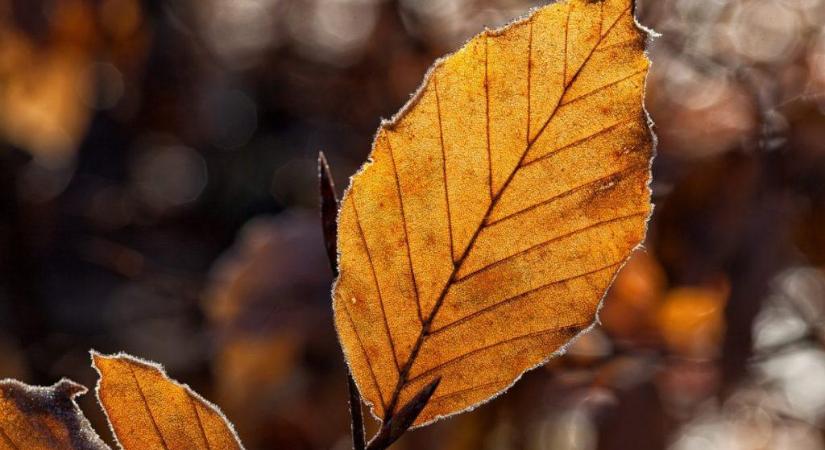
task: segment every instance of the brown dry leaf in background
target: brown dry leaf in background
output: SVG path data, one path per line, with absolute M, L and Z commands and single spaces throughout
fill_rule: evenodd
M 644 54 L 645 33 L 634 23 L 632 0 L 570 0 L 539 9 L 527 18 L 498 31 L 480 33 L 456 53 L 436 63 L 416 95 L 397 117 L 378 128 L 370 160 L 354 179 L 340 206 L 339 228 L 340 276 L 334 292 L 335 320 L 344 351 L 360 390 L 378 417 L 388 420 L 426 384 L 441 376 L 440 385 L 414 425 L 420 425 L 482 403 L 513 384 L 523 372 L 542 363 L 594 322 L 601 299 L 615 274 L 642 239 L 651 209 L 649 187 L 652 139 L 642 101 L 649 62 Z
M 277 442 L 284 448 L 328 447 L 329 443 L 339 438 L 343 429 L 329 423 L 347 424 L 340 373 L 329 365 L 339 363 L 339 359 L 325 357 L 337 351 L 328 302 L 330 274 L 324 270 L 327 260 L 316 213 L 288 209 L 275 217 L 259 217 L 248 222 L 238 234 L 235 243 L 215 262 L 209 276 L 210 282 L 203 295 L 203 306 L 215 344 L 212 360 L 213 390 L 209 395 L 233 421 L 246 446 L 252 448 L 266 448 L 268 442 Z
M 186 386 L 169 379 L 160 366 L 123 354 L 107 356 L 92 352 L 93 364 L 100 374 L 97 390 L 98 400 L 104 409 L 118 441 L 125 449 L 239 449 L 243 448 L 232 426 L 218 408 L 205 400 Z
M 3 81 L 0 85 L 0 134 L 10 142 L 28 151 L 47 165 L 56 166 L 70 164 L 77 146 L 84 135 L 91 116 L 91 111 L 87 104 L 94 96 L 93 81 L 89 68 L 92 62 L 92 47 L 94 31 L 94 12 L 86 2 L 71 0 L 55 3 L 53 26 L 50 30 L 50 45 L 44 46 L 33 41 L 24 34 L 16 31 L 12 24 L 10 15 L 0 11 L 0 77 Z
M 48 449 L 53 450 L 100 450 L 109 448 L 95 432 L 75 402 L 75 397 L 87 393 L 86 388 L 67 379 L 63 379 L 49 387 L 33 387 L 14 380 L 0 380 L 0 449 L 5 450 L 25 449 L 30 450 Z

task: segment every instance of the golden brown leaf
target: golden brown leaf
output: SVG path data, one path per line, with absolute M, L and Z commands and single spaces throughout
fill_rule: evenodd
M 88 421 L 75 403 L 74 398 L 87 392 L 86 388 L 65 378 L 50 387 L 33 387 L 14 380 L 0 380 L 0 450 L 16 450 L 20 449 L 33 450 L 47 449 L 52 450 L 100 450 L 108 448 L 94 431 Z
M 437 62 L 410 103 L 378 130 L 368 164 L 354 178 L 342 202 L 339 220 L 340 276 L 334 291 L 335 320 L 341 342 L 359 388 L 377 416 L 388 419 L 423 387 L 440 375 L 442 382 L 415 424 L 420 425 L 477 405 L 512 385 L 523 372 L 542 363 L 593 323 L 602 298 L 613 276 L 643 238 L 650 209 L 649 179 L 652 139 L 642 101 L 648 61 L 644 54 L 645 33 L 634 22 L 632 0 L 570 0 L 536 10 L 530 16 L 503 29 L 481 33 L 455 53 Z
M 98 399 L 104 410 L 120 445 L 127 450 L 162 449 L 240 449 L 242 446 L 232 426 L 215 405 L 209 403 L 189 388 L 168 378 L 161 367 L 124 354 L 107 356 L 92 352 L 93 364 L 100 374 L 97 390 Z

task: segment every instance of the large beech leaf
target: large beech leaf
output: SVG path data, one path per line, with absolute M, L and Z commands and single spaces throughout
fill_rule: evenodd
M 570 0 L 535 10 L 531 15 L 500 30 L 481 33 L 455 53 L 435 63 L 417 93 L 395 118 L 380 125 L 368 162 L 354 178 L 340 205 L 338 235 L 340 275 L 334 290 L 335 321 L 342 345 L 356 382 L 375 415 L 387 422 L 421 389 L 440 376 L 442 381 L 413 425 L 420 425 L 475 406 L 508 388 L 526 371 L 544 362 L 594 323 L 604 292 L 633 249 L 642 241 L 651 209 L 649 188 L 652 136 L 643 106 L 644 84 L 649 62 L 644 53 L 645 32 L 635 24 L 632 0 Z
M 243 448 L 233 428 L 217 407 L 206 401 L 187 386 L 178 383 L 168 378 L 160 366 L 123 354 L 107 356 L 92 352 L 93 364 L 101 376 L 96 390 L 99 401 L 105 411 L 113 431 L 120 445 L 127 450 L 136 449 L 144 450 L 157 449 L 171 450 L 182 449 L 239 449 Z
M 33 387 L 14 380 L 0 380 L 0 450 L 100 450 L 109 449 L 95 432 L 75 402 L 74 398 L 87 392 L 86 388 L 69 380 L 64 379 L 49 387 Z

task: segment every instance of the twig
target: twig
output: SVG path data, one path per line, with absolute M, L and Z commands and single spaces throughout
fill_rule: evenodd
M 337 226 L 338 200 L 328 163 L 323 152 L 319 152 L 318 162 L 320 195 L 321 217 L 325 244 L 328 258 L 334 276 L 338 277 L 337 250 Z M 351 418 L 351 430 L 354 450 L 365 450 L 365 436 L 360 396 L 357 386 L 347 364 L 347 370 L 350 414 Z
M 360 394 L 352 376 L 352 375 L 347 368 L 349 403 L 351 419 L 351 430 L 353 442 L 353 448 L 356 450 L 363 450 L 365 447 L 365 435 L 361 405 Z

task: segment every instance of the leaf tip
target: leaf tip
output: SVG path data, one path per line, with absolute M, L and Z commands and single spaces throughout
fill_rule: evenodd
M 318 152 L 318 159 L 317 157 L 318 164 L 319 176 L 323 176 L 325 171 L 329 171 L 328 162 L 328 161 L 325 154 L 322 150 Z
M 99 352 L 94 349 L 90 349 L 89 351 L 89 355 L 93 366 L 96 366 L 99 360 L 105 357 L 102 353 Z
M 85 386 L 65 377 L 62 378 L 52 386 L 56 393 L 68 399 L 72 399 L 85 394 L 89 391 Z

